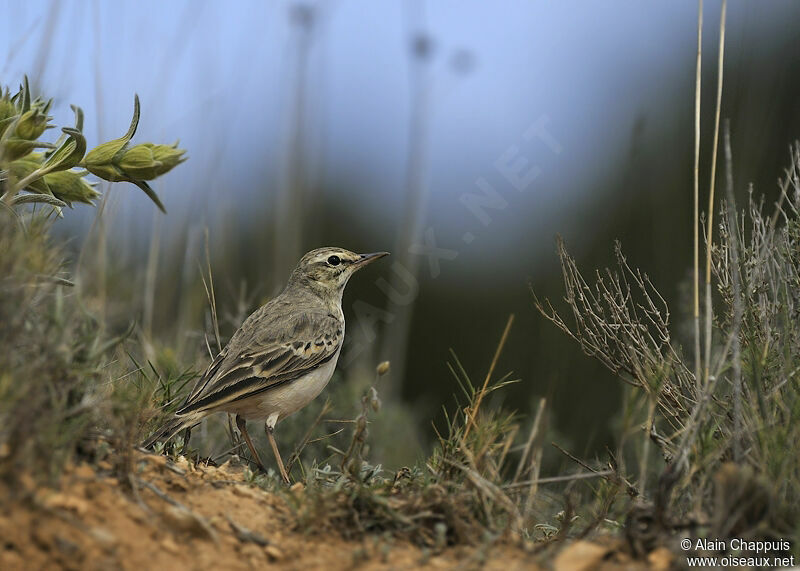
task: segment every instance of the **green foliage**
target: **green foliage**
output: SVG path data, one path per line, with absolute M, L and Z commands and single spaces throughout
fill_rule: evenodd
M 76 452 L 82 439 L 92 427 L 92 421 L 104 401 L 103 371 L 113 344 L 102 338 L 100 326 L 68 292 L 70 288 L 62 273 L 62 254 L 48 237 L 48 224 L 43 217 L 36 217 L 24 229 L 3 212 L 0 227 L 0 273 L 3 277 L 0 281 L 0 340 L 4 348 L 0 355 L 0 474 L 10 480 L 26 472 L 45 477 L 55 477 L 60 466 Z
M 479 415 L 476 406 L 483 395 L 507 385 L 505 378 L 495 382 L 482 389 L 473 389 L 467 376 L 458 379 L 464 387 L 468 401 L 467 409 L 460 407 L 450 416 L 447 426 L 432 456 L 419 462 L 414 466 L 387 473 L 382 467 L 368 461 L 370 417 L 382 411 L 375 383 L 364 390 L 361 402 L 361 411 L 351 424 L 348 446 L 333 451 L 338 460 L 320 465 L 314 462 L 305 473 L 305 489 L 300 496 L 291 490 L 284 495 L 296 514 L 298 529 L 316 532 L 333 531 L 347 538 L 360 538 L 368 534 L 393 534 L 408 538 L 422 546 L 439 549 L 449 544 L 471 544 L 485 540 L 487 536 L 497 538 L 510 529 L 519 531 L 522 517 L 517 495 L 505 480 L 504 468 L 508 459 L 507 452 L 517 432 L 513 415 L 495 410 Z M 272 489 L 271 481 L 254 481 Z M 464 374 L 455 359 L 459 375 Z M 472 410 L 476 416 L 468 415 L 466 410 Z
M 86 141 L 83 135 L 83 111 L 78 107 L 72 106 L 75 116 L 75 126 L 62 128 L 62 137 L 53 144 L 38 140 L 52 126 L 49 122 L 52 118 L 48 115 L 52 102 L 37 98 L 32 100 L 27 78 L 13 97 L 8 88 L 0 90 L 0 198 L 13 207 L 38 201 L 55 207 L 71 206 L 75 202 L 91 204 L 100 194 L 83 178 L 90 173 L 108 182 L 129 182 L 141 188 L 161 210 L 165 211 L 163 204 L 147 182 L 165 174 L 186 159 L 185 151 L 173 145 L 147 143 L 129 146 L 138 125 L 140 112 L 139 98 L 135 97 L 133 118 L 126 134 L 121 138 L 101 144 L 87 153 Z M 34 152 L 44 148 L 45 152 Z
M 51 126 L 50 101 L 32 97 L 27 77 L 16 94 L 0 88 L 0 230 L 0 340 L 5 348 L 0 354 L 0 477 L 11 480 L 27 474 L 53 482 L 65 463 L 85 456 L 96 460 L 107 455 L 123 476 L 129 474 L 131 453 L 152 411 L 152 398 L 167 381 L 146 374 L 122 349 L 133 328 L 116 336 L 106 330 L 106 321 L 87 308 L 83 291 L 67 278 L 65 257 L 59 246 L 50 239 L 50 210 L 26 210 L 21 206 L 34 203 L 50 205 L 57 211 L 76 202 L 90 204 L 100 195 L 88 179 L 88 160 L 104 180 L 132 182 L 143 188 L 160 208 L 164 206 L 145 182 L 168 172 L 185 159 L 183 151 L 174 146 L 147 143 L 127 149 L 140 119 L 137 96 L 133 121 L 125 137 L 86 153 L 82 110 L 74 105 L 75 126 L 62 129 L 62 137 L 52 143 L 39 140 Z M 111 169 L 128 153 L 138 148 L 149 153 L 147 161 L 141 161 L 130 171 L 114 171 L 113 176 L 103 177 L 99 162 L 111 144 L 117 150 L 106 160 Z M 133 315 L 121 318 L 130 324 Z

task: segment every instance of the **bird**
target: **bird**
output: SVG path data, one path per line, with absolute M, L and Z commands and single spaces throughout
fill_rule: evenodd
M 183 430 L 188 431 L 206 417 L 218 412 L 234 413 L 237 426 L 259 468 L 266 472 L 246 427 L 247 420 L 264 420 L 266 433 L 282 479 L 288 485 L 289 478 L 279 452 L 274 434 L 277 423 L 306 406 L 323 390 L 333 375 L 341 350 L 345 333 L 345 320 L 342 308 L 342 296 L 346 285 L 354 273 L 388 254 L 384 252 L 358 254 L 340 247 L 325 247 L 313 250 L 304 255 L 291 273 L 285 288 L 280 294 L 252 313 L 213 360 L 173 416 L 141 445 L 147 450 L 157 442 L 168 440 Z

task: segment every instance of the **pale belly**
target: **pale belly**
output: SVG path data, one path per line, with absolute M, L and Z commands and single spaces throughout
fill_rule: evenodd
M 332 359 L 311 373 L 237 403 L 226 410 L 233 413 L 238 414 L 249 420 L 265 420 L 276 414 L 278 422 L 304 407 L 320 394 L 330 380 L 334 372 L 341 348 Z

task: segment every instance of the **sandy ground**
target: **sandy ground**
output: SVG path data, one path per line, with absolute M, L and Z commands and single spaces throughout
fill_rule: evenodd
M 543 568 L 541 555 L 511 544 L 486 547 L 456 546 L 434 554 L 397 539 L 369 538 L 363 541 L 345 541 L 335 533 L 324 536 L 304 533 L 296 528 L 293 512 L 282 498 L 244 483 L 242 469 L 228 465 L 218 467 L 193 467 L 186 463 L 168 463 L 166 457 L 142 455 L 137 458 L 138 498 L 105 470 L 83 465 L 68 468 L 59 490 L 28 487 L 29 494 L 0 485 L 0 503 L 5 507 L 0 513 L 0 568 L 4 571 L 36 569 L 72 569 L 77 570 L 138 569 L 300 569 L 496 569 L 506 571 Z M 543 567 L 561 570 L 669 568 L 668 554 L 635 564 L 612 545 L 580 542 L 569 545 Z M 298 484 L 291 493 L 304 493 Z

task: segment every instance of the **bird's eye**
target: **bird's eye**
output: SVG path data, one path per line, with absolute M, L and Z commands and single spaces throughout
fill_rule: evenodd
M 333 255 L 329 257 L 327 261 L 329 265 L 334 266 L 335 266 L 339 265 L 341 261 L 339 257 L 335 255 Z

